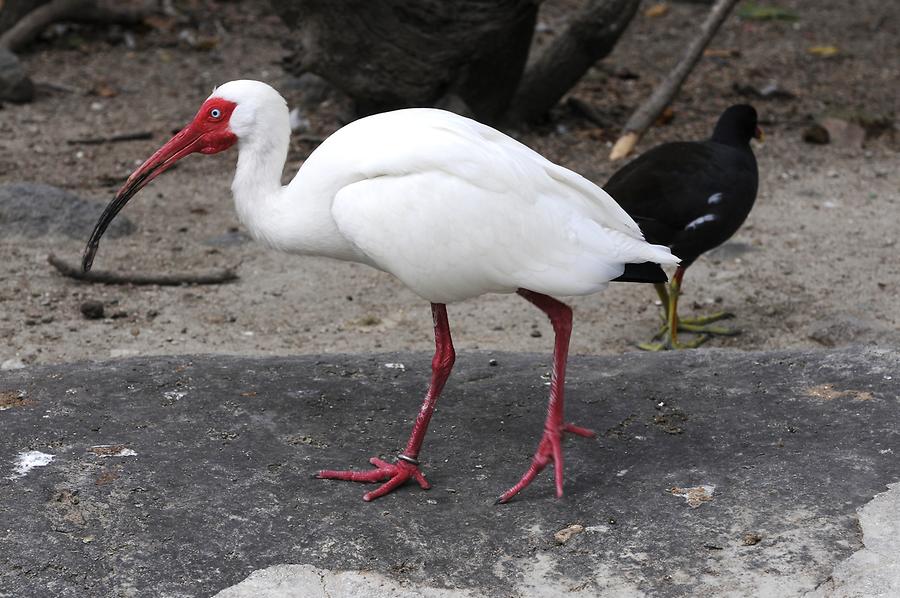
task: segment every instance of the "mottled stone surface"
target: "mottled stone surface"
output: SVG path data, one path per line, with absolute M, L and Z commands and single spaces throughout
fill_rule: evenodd
M 826 581 L 835 566 L 863 547 L 856 511 L 900 477 L 900 400 L 897 386 L 898 352 L 857 348 L 834 351 L 763 353 L 708 351 L 571 358 L 567 417 L 599 431 L 596 440 L 566 439 L 566 497 L 556 500 L 548 471 L 508 506 L 492 503 L 524 470 L 536 445 L 545 409 L 548 356 L 461 352 L 426 441 L 422 465 L 434 488 L 426 493 L 413 484 L 369 505 L 361 501 L 362 485 L 309 478 L 319 468 L 365 467 L 369 455 L 393 455 L 404 443 L 428 379 L 429 354 L 343 355 L 259 358 L 220 356 L 161 357 L 29 368 L 1 374 L 0 399 L 0 596 L 208 596 L 239 584 L 255 571 L 271 569 L 282 582 L 290 570 L 275 565 L 310 565 L 297 570 L 358 571 L 343 582 L 385 578 L 403 588 L 455 589 L 483 596 L 581 596 L 802 595 Z M 560 543 L 553 534 L 576 524 L 584 528 Z M 33 467 L 22 474 L 22 454 L 29 454 Z

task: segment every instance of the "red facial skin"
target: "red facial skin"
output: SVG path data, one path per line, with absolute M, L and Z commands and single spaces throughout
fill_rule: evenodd
M 123 207 L 139 190 L 182 158 L 192 153 L 214 154 L 226 150 L 237 142 L 237 138 L 230 128 L 229 123 L 236 103 L 220 98 L 211 98 L 202 105 L 193 120 L 134 171 L 104 211 L 95 227 L 84 253 L 82 266 L 86 272 L 90 269 L 101 238 L 109 224 Z
M 211 98 L 202 105 L 193 120 L 149 158 L 129 177 L 119 194 L 128 189 L 131 184 L 145 175 L 141 187 L 163 172 L 178 160 L 191 153 L 198 152 L 206 154 L 213 154 L 228 149 L 238 140 L 231 131 L 229 125 L 230 118 L 236 106 L 235 103 L 219 98 Z

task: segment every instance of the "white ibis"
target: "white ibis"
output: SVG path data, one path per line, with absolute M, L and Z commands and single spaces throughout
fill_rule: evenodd
M 219 153 L 237 143 L 239 153 L 232 187 L 238 217 L 258 241 L 286 252 L 360 262 L 392 274 L 432 305 L 436 349 L 433 357 L 431 382 L 406 448 L 393 463 L 372 457 L 370 471 L 318 471 L 317 478 L 386 483 L 363 496 L 367 502 L 389 492 L 413 478 L 422 488 L 430 487 L 420 470 L 418 458 L 432 412 L 456 358 L 445 305 L 487 293 L 517 293 L 547 314 L 555 333 L 550 399 L 544 431 L 529 469 L 518 482 L 498 499 L 504 503 L 526 486 L 549 463 L 554 463 L 557 496 L 562 496 L 563 460 L 560 440 L 566 431 L 584 437 L 594 433 L 563 421 L 563 390 L 572 315 L 570 308 L 550 295 L 585 295 L 603 289 L 608 282 L 623 275 L 627 263 L 675 264 L 678 261 L 667 248 L 646 243 L 636 223 L 602 190 L 579 175 L 549 161 L 501 132 L 445 110 L 405 109 L 360 119 L 334 133 L 313 152 L 287 186 L 280 185 L 289 145 L 289 114 L 285 100 L 265 83 L 240 79 L 217 87 L 191 121 L 132 174 L 100 217 L 85 251 L 83 269 L 90 269 L 103 230 L 136 192 L 190 152 Z M 655 264 L 636 269 L 639 280 L 652 265 L 649 281 L 666 280 L 662 270 Z

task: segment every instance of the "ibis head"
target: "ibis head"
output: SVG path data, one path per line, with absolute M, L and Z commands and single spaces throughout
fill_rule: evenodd
M 260 128 L 260 123 L 288 112 L 284 100 L 272 87 L 257 81 L 239 80 L 227 83 L 217 88 L 203 104 L 190 122 L 152 155 L 131 174 L 101 215 L 95 227 L 84 252 L 82 266 L 85 271 L 90 270 L 102 236 L 111 222 L 130 199 L 152 180 L 170 168 L 179 160 L 192 153 L 213 154 L 227 150 L 240 140 L 251 140 Z

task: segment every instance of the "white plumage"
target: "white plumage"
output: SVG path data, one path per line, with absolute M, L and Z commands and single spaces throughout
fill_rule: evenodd
M 521 287 L 549 295 L 580 295 L 596 292 L 623 272 L 625 263 L 652 261 L 664 264 L 678 263 L 666 247 L 646 244 L 636 223 L 603 190 L 577 174 L 551 162 L 512 138 L 470 119 L 437 109 L 407 109 L 366 117 L 341 128 L 312 153 L 287 187 L 278 185 L 288 145 L 289 119 L 285 102 L 275 90 L 259 82 L 237 81 L 220 86 L 212 95 L 237 103 L 231 126 L 239 141 L 240 156 L 233 187 L 238 215 L 254 237 L 280 250 L 361 262 L 393 274 L 417 294 L 434 303 L 449 303 L 491 292 L 510 293 Z

